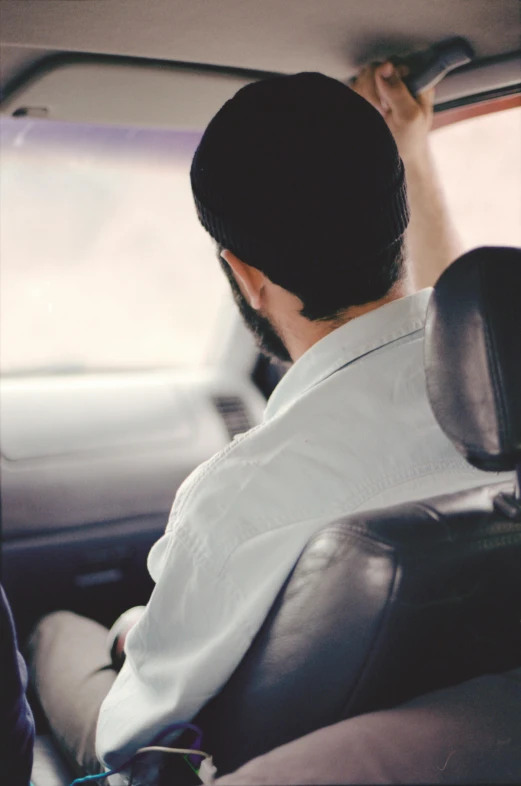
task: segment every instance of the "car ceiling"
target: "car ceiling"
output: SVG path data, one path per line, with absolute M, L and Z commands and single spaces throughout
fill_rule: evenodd
M 348 78 L 365 60 L 420 48 L 453 35 L 463 35 L 471 42 L 479 59 L 515 51 L 520 45 L 518 0 L 326 0 L 170 0 L 23 0 L 2 0 L 1 7 L 2 86 L 23 69 L 47 53 L 77 52 L 118 55 L 288 73 L 304 70 L 318 70 L 341 79 Z

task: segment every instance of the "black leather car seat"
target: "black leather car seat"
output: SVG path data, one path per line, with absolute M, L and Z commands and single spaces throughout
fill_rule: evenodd
M 521 664 L 521 501 L 512 481 L 496 484 L 374 512 L 368 512 L 333 522 L 308 543 L 245 658 L 219 695 L 201 712 L 196 722 L 204 729 L 206 749 L 212 752 L 220 774 L 232 771 L 250 759 L 319 728 L 368 711 L 390 707 L 412 697 L 486 673 L 503 672 Z M 468 253 L 453 264 L 438 281 L 429 306 L 425 342 L 425 364 L 431 405 L 441 426 L 470 463 L 489 471 L 521 469 L 521 249 L 485 248 Z

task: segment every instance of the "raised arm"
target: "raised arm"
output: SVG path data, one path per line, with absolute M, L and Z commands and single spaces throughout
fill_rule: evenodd
M 451 219 L 429 144 L 429 133 L 432 123 L 434 90 L 427 91 L 414 98 L 407 88 L 396 68 L 390 63 L 365 67 L 352 86 L 381 112 L 393 134 L 405 167 L 411 215 L 411 219 L 407 232 L 407 244 L 411 260 L 415 287 L 419 289 L 433 284 L 446 267 L 463 252 L 461 241 Z

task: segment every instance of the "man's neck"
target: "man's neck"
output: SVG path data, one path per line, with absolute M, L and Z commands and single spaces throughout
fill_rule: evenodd
M 361 305 L 348 308 L 333 320 L 327 321 L 308 320 L 299 314 L 288 320 L 286 324 L 277 326 L 280 334 L 291 357 L 294 362 L 300 358 L 305 352 L 324 337 L 338 328 L 357 318 L 377 309 L 389 303 L 411 294 L 415 291 L 409 279 L 400 282 L 382 299 Z

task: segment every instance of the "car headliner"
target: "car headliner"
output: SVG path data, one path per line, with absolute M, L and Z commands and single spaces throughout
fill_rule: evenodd
M 341 79 L 348 77 L 369 57 L 381 57 L 393 52 L 420 48 L 452 35 L 462 35 L 470 40 L 479 59 L 507 53 L 519 48 L 519 0 L 315 0 L 145 0 L 3 0 L 1 7 L 2 84 L 45 53 L 64 51 L 119 55 L 290 73 L 303 70 L 318 70 Z

